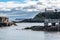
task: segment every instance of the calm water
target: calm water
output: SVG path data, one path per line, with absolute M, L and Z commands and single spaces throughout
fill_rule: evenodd
M 40 26 L 44 24 L 42 23 L 18 23 L 17 22 L 18 26 L 6 27 L 0 28 L 0 40 L 60 40 L 60 32 L 50 32 L 38 31 L 26 30 L 20 30 L 23 28 L 32 26 L 36 25 L 34 26 L 40 25 Z

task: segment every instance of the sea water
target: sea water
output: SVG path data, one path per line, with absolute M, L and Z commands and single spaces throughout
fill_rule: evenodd
M 1 27 L 0 30 L 0 40 L 60 40 L 60 32 L 51 32 L 39 31 L 26 30 L 21 30 L 26 27 L 37 26 L 43 26 L 43 23 L 15 23 L 18 25 L 16 26 L 5 27 Z

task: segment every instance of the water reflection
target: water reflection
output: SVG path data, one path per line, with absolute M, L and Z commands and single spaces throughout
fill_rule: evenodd
M 60 32 L 46 32 L 44 33 L 45 35 L 45 40 L 60 40 Z

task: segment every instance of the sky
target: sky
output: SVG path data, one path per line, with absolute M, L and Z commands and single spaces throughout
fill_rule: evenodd
M 13 13 L 17 13 L 20 17 L 28 17 L 30 15 L 32 18 L 33 14 L 36 14 L 39 13 L 40 11 L 43 12 L 45 8 L 49 9 L 50 7 L 51 9 L 60 9 L 60 0 L 0 0 L 0 11 L 6 11 L 7 12 L 10 11 L 10 14 L 9 15 L 12 14 L 14 15 Z M 20 11 L 20 15 L 17 13 L 18 11 Z M 17 12 L 13 10 L 17 10 Z M 13 11 L 13 12 L 12 11 Z M 12 12 L 12 13 L 11 13 Z M 24 13 L 25 13 L 25 14 Z M 31 15 L 32 15 L 32 16 Z
M 60 0 L 0 0 L 0 10 L 4 10 L 5 12 L 5 10 L 10 11 L 12 8 L 16 8 L 16 10 L 21 10 L 26 11 L 24 10 L 28 11 L 39 11 L 45 8 L 52 8 L 52 9 L 56 8 L 60 8 Z M 31 7 L 31 8 L 30 9 L 30 7 Z M 26 9 L 24 9 L 24 8 L 25 8 Z

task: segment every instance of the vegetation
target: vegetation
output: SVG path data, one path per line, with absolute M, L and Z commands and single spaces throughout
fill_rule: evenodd
M 40 19 L 45 19 L 43 18 L 52 19 L 60 19 L 60 12 L 45 12 L 41 13 L 38 13 L 40 14 L 36 15 L 34 19 L 36 18 L 37 20 L 37 18 Z

